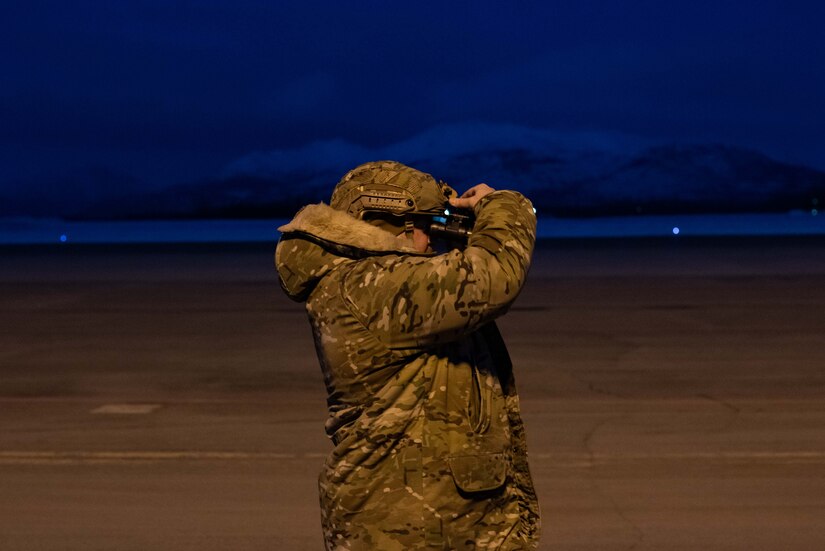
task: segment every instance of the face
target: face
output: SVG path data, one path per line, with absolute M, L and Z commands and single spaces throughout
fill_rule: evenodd
M 412 236 L 413 246 L 416 251 L 421 253 L 426 252 L 429 248 L 430 242 L 428 233 L 424 230 L 420 228 L 414 227 Z

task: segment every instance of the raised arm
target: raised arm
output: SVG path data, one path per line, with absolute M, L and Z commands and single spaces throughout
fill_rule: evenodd
M 528 271 L 535 241 L 536 219 L 531 203 L 519 193 L 512 191 L 495 191 L 484 194 L 472 202 L 477 218 L 467 248 L 432 257 L 372 257 L 355 264 L 345 278 L 342 290 L 355 317 L 391 348 L 420 348 L 454 340 L 504 313 L 520 292 Z M 463 199 L 474 199 L 465 193 Z

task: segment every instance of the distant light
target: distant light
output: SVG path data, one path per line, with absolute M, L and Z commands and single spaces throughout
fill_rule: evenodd
M 59 238 L 60 242 L 64 242 L 63 243 L 67 242 L 68 239 L 66 234 L 61 234 Z
M 678 235 L 680 232 L 680 228 L 678 227 L 674 227 L 672 228 L 672 232 L 674 235 Z
M 812 208 L 811 213 L 813 216 L 817 216 L 818 215 L 818 211 L 817 209 L 813 209 Z

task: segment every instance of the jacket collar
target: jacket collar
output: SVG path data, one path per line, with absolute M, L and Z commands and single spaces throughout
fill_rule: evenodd
M 435 253 L 420 253 L 415 250 L 409 240 L 395 236 L 384 230 L 323 204 L 315 204 L 304 207 L 291 222 L 278 228 L 282 235 L 276 250 L 275 261 L 281 286 L 291 299 L 298 301 L 306 300 L 321 279 L 338 266 L 355 260 L 373 256 L 395 254 L 425 256 L 430 256 Z
M 420 253 L 415 250 L 409 240 L 401 236 L 397 237 L 378 227 L 361 220 L 356 219 L 323 203 L 306 206 L 298 212 L 292 221 L 278 228 L 282 234 L 298 233 L 333 246 L 337 249 L 351 249 L 355 254 L 345 256 L 361 257 L 376 254 L 399 253 L 404 254 L 429 255 L 425 253 Z

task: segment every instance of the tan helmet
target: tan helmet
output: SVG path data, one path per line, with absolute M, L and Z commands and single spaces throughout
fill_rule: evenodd
M 449 198 L 458 196 L 454 190 L 444 183 L 435 180 L 432 176 L 395 161 L 377 161 L 363 164 L 348 172 L 335 187 L 329 204 L 337 210 L 343 211 L 358 219 L 366 219 L 396 234 L 410 227 L 410 221 L 417 215 L 443 216 Z

